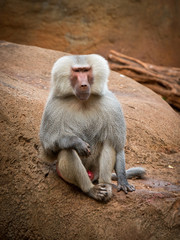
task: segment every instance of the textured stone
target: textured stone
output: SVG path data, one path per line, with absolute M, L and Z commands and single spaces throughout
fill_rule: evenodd
M 180 198 L 178 180 L 178 172 L 180 152 L 180 119 L 178 114 L 160 97 L 145 87 L 128 78 L 111 71 L 109 87 L 116 95 L 122 104 L 127 124 L 127 134 L 126 155 L 127 167 L 134 166 L 144 166 L 147 170 L 147 179 L 129 181 L 136 186 L 136 191 L 126 195 L 122 192 L 117 193 L 114 187 L 113 192 L 113 198 L 109 203 L 103 204 L 90 199 L 75 187 L 66 183 L 60 179 L 54 169 L 53 164 L 42 159 L 39 153 L 40 144 L 38 134 L 43 109 L 48 95 L 50 72 L 54 61 L 65 54 L 65 53 L 33 47 L 1 42 L 0 47 L 1 62 L 0 67 L 0 180 L 0 239 L 114 239 L 156 239 L 160 240 L 179 239 L 179 214 Z

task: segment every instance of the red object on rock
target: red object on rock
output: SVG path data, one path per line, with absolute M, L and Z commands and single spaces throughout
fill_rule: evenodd
M 92 172 L 88 170 L 87 172 L 89 177 L 91 181 L 94 179 L 94 175 L 93 172 Z

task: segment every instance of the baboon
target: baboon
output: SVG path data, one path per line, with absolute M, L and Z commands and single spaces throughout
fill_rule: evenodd
M 110 71 L 107 61 L 99 55 L 95 54 L 87 55 L 65 56 L 56 61 L 52 69 L 51 90 L 45 108 L 42 119 L 40 131 L 40 138 L 45 153 L 50 156 L 56 155 L 58 161 L 57 166 L 57 170 L 59 174 L 64 180 L 77 186 L 90 197 L 100 201 L 107 201 L 111 199 L 112 195 L 112 187 L 111 180 L 113 169 L 116 173 L 113 174 L 113 178 L 117 180 L 117 191 L 123 190 L 125 193 L 136 190 L 133 186 L 128 183 L 127 178 L 137 175 L 141 177 L 145 172 L 143 168 L 135 168 L 125 171 L 125 156 L 124 149 L 126 138 L 126 128 L 123 114 L 120 103 L 109 89 L 107 84 Z M 87 173 L 91 172 L 91 179 Z

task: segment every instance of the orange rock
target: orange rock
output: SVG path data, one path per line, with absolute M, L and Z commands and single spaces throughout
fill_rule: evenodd
M 127 168 L 133 166 L 144 166 L 147 170 L 147 180 L 133 180 L 129 181 L 136 186 L 136 191 L 126 195 L 122 192 L 117 193 L 114 188 L 112 201 L 104 205 L 89 198 L 75 187 L 63 181 L 58 177 L 54 163 L 48 162 L 40 155 L 39 150 L 40 144 L 38 135 L 43 110 L 48 94 L 51 67 L 55 60 L 64 55 L 64 53 L 40 48 L 20 45 L 4 42 L 0 42 L 0 48 L 1 63 L 0 68 L 0 187 L 0 239 L 93 239 L 151 239 L 152 235 L 157 239 L 178 239 L 179 233 L 178 220 L 179 198 L 178 172 L 180 140 L 180 117 L 164 100 L 147 88 L 126 77 L 121 76 L 115 72 L 111 72 L 109 83 L 109 87 L 116 95 L 122 104 L 127 125 L 127 133 L 126 156 Z M 168 169 L 168 164 L 174 167 Z

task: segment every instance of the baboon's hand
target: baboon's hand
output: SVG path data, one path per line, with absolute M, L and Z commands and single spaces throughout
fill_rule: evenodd
M 118 184 L 117 189 L 118 192 L 122 190 L 127 194 L 129 192 L 135 191 L 135 188 L 132 184 L 131 186 L 128 182 L 123 184 Z
M 75 148 L 78 153 L 80 156 L 84 156 L 88 157 L 91 153 L 90 145 L 87 143 L 83 141 L 82 141 L 78 144 L 77 144 Z

